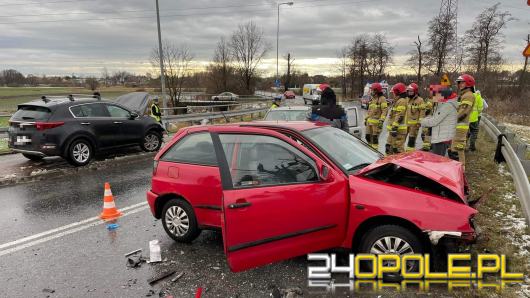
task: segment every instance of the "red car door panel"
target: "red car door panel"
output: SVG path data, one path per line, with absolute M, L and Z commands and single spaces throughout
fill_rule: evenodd
M 294 183 L 285 183 L 284 176 L 273 176 L 284 169 L 292 167 L 296 162 L 304 164 L 304 171 L 313 171 L 305 167 L 304 160 L 313 160 L 314 173 L 318 175 L 318 169 L 323 163 L 303 148 L 278 134 L 275 138 L 258 138 L 246 141 L 244 135 L 240 139 L 232 136 L 232 143 L 223 142 L 225 152 L 228 157 L 225 165 L 231 168 L 224 172 L 231 176 L 233 186 L 223 190 L 223 218 L 222 225 L 225 250 L 230 268 L 234 271 L 239 271 L 305 254 L 310 252 L 338 246 L 342 243 L 345 233 L 349 202 L 347 179 L 342 174 L 330 169 L 328 179 Z M 256 136 L 246 136 L 251 139 Z

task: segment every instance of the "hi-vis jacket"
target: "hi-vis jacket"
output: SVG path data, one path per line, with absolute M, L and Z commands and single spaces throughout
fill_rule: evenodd
M 407 112 L 407 124 L 410 125 L 415 125 L 419 124 L 420 119 L 423 113 L 422 112 L 425 107 L 424 104 L 424 99 L 419 96 L 415 96 L 414 98 L 410 99 L 409 98 L 409 102 Z

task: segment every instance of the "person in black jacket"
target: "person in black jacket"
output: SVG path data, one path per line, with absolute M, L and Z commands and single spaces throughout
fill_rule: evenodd
M 325 86 L 321 94 L 320 105 L 312 107 L 311 113 L 308 118 L 308 120 L 322 122 L 330 124 L 334 127 L 341 129 L 349 133 L 349 128 L 346 113 L 343 107 L 336 104 L 336 96 L 333 90 L 329 86 Z

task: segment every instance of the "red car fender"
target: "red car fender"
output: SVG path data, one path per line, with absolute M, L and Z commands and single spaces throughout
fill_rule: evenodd
M 474 216 L 478 211 L 462 203 L 423 192 L 407 188 L 356 176 L 350 176 L 350 195 L 351 205 L 346 237 L 341 247 L 353 248 L 359 243 L 353 243 L 354 239 L 358 241 L 362 235 L 371 226 L 381 224 L 395 224 L 402 225 L 413 230 L 413 232 L 424 233 L 431 231 L 446 231 L 466 233 L 476 233 L 470 223 L 470 218 Z

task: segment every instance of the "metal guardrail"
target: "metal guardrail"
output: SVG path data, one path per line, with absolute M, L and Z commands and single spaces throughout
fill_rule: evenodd
M 163 122 L 179 122 L 196 121 L 200 121 L 204 119 L 208 119 L 208 120 L 212 119 L 227 118 L 241 116 L 258 113 L 266 112 L 270 108 L 253 108 L 251 109 L 239 110 L 235 111 L 225 112 L 196 113 L 191 114 L 175 115 L 163 116 L 162 119 Z
M 526 173 L 522 164 L 507 138 L 501 132 L 486 116 L 482 116 L 481 121 L 481 125 L 485 128 L 487 133 L 493 138 L 499 142 L 501 142 L 500 146 L 501 146 L 500 150 L 512 174 L 516 192 L 519 198 L 526 218 L 527 224 L 530 224 L 530 184 Z

